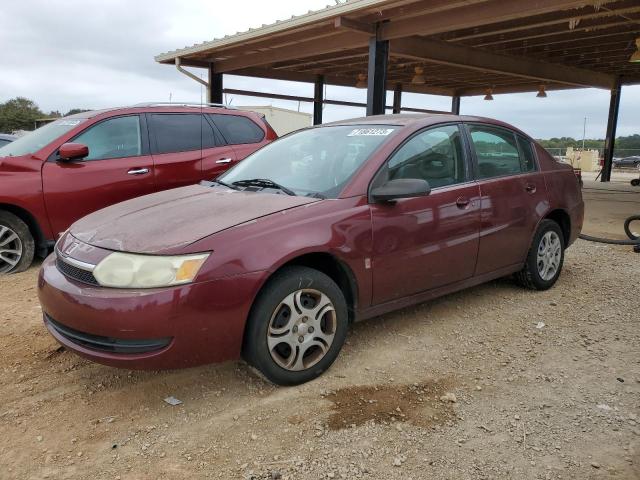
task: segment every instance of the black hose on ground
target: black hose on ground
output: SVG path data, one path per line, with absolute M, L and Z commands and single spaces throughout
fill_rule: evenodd
M 618 245 L 623 245 L 634 246 L 634 251 L 640 254 L 640 236 L 634 234 L 630 228 L 631 223 L 635 221 L 640 221 L 640 215 L 635 215 L 625 219 L 624 228 L 626 234 L 630 240 L 620 240 L 595 237 L 581 233 L 578 238 L 588 241 L 607 244 Z

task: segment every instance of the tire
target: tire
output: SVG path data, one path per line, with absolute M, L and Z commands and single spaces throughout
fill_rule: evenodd
M 640 186 L 640 179 L 632 179 L 631 181 L 631 185 L 634 186 Z
M 565 245 L 565 240 L 560 226 L 553 220 L 545 219 L 540 224 L 535 234 L 529 251 L 523 269 L 515 275 L 516 281 L 522 286 L 526 288 L 540 291 L 549 289 L 555 284 L 561 273 L 564 259 Z M 552 271 L 550 265 L 554 265 Z
M 6 211 L 0 211 L 0 274 L 7 273 L 17 273 L 26 270 L 31 264 L 34 258 L 35 244 L 33 237 L 27 225 L 18 216 Z
M 284 267 L 270 279 L 258 296 L 250 312 L 243 342 L 243 356 L 247 362 L 256 368 L 270 381 L 278 385 L 287 386 L 302 384 L 318 377 L 333 364 L 343 346 L 348 330 L 348 310 L 344 295 L 338 286 L 330 277 L 316 270 L 300 266 Z

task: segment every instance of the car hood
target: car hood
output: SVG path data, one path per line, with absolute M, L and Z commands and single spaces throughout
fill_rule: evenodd
M 161 253 L 181 248 L 223 230 L 281 211 L 318 201 L 308 197 L 238 191 L 225 188 L 194 185 L 144 196 L 111 206 L 83 218 L 71 226 L 70 233 L 76 238 L 91 245 L 111 250 L 139 253 Z

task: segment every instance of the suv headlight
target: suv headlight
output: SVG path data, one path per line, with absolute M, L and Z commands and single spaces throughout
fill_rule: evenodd
M 117 288 L 152 288 L 165 287 L 184 284 L 192 282 L 211 253 L 179 256 L 165 256 L 143 255 L 115 252 L 106 257 L 95 267 L 93 274 L 98 283 L 103 286 Z

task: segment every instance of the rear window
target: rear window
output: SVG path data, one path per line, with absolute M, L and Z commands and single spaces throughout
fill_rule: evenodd
M 227 114 L 211 114 L 210 116 L 226 140 L 230 144 L 245 144 L 258 143 L 262 141 L 264 137 L 264 132 L 261 128 L 248 118 L 243 116 Z
M 151 127 L 155 137 L 155 153 L 170 153 L 200 150 L 202 146 L 203 127 L 207 126 L 203 117 L 199 114 L 151 114 L 150 119 Z

